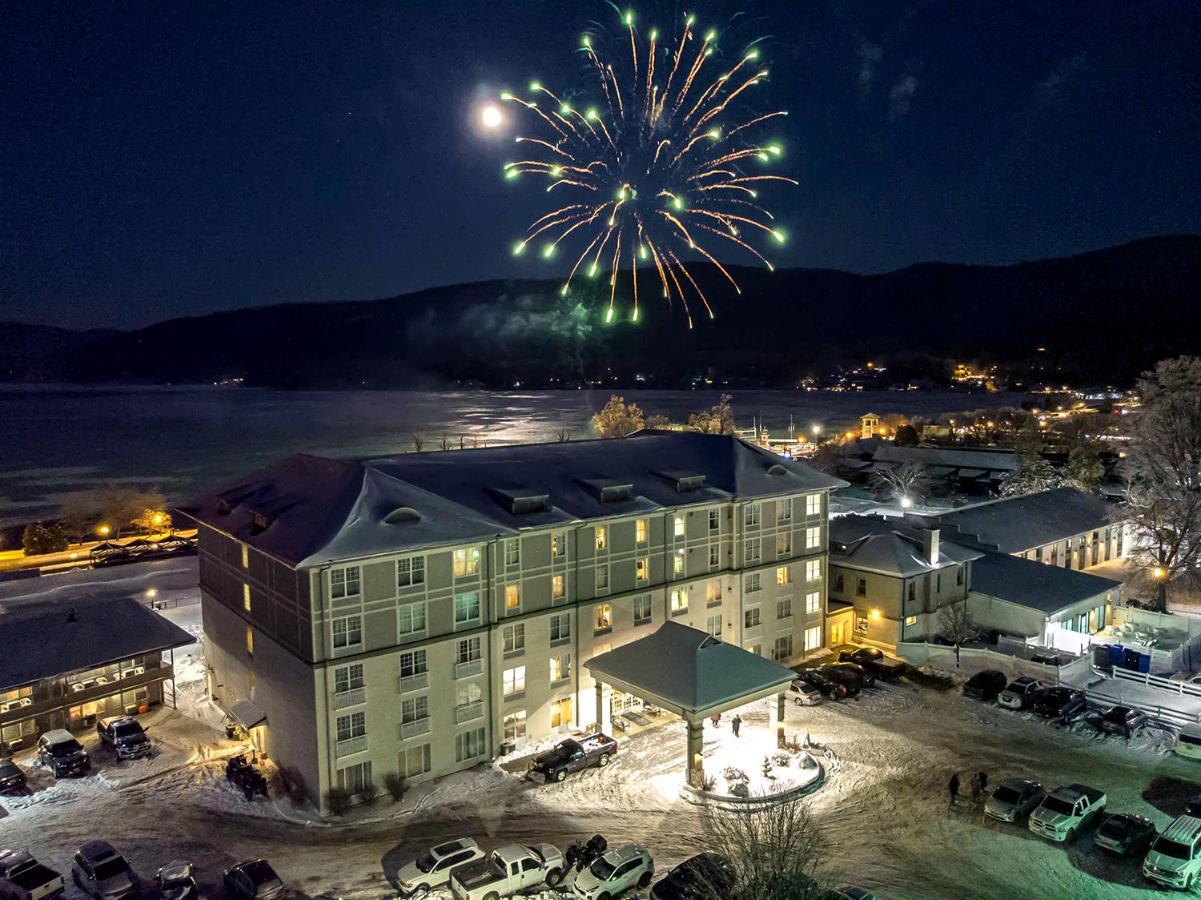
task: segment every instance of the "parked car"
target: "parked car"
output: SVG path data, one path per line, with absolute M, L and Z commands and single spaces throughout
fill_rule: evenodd
M 819 668 L 811 668 L 803 671 L 799 679 L 808 683 L 819 689 L 828 700 L 838 700 L 845 699 L 850 693 L 848 688 L 841 680 L 831 677 L 829 673 L 824 672 Z
M 172 861 L 157 871 L 156 880 L 161 900 L 193 900 L 197 895 L 197 886 L 191 864 L 183 861 Z
M 74 856 L 72 867 L 72 877 L 77 887 L 86 894 L 99 900 L 112 900 L 137 894 L 139 886 L 138 878 L 124 857 L 106 841 L 96 840 L 82 845 Z
M 1008 682 L 1007 676 L 1002 672 L 994 670 L 984 670 L 970 677 L 964 685 L 963 690 L 964 695 L 969 698 L 990 701 L 994 700 L 1005 688 Z
M 529 775 L 543 778 L 546 782 L 553 781 L 562 782 L 568 774 L 595 766 L 602 767 L 607 766 L 618 749 L 618 741 L 600 732 L 576 740 L 570 738 L 560 742 L 551 750 L 536 756 L 529 770 Z
M 696 900 L 700 898 L 732 896 L 735 885 L 735 873 L 729 861 L 716 853 L 704 852 L 687 859 L 669 871 L 667 875 L 653 886 L 650 893 L 651 900 Z
M 286 889 L 282 881 L 268 862 L 260 858 L 239 863 L 224 870 L 223 875 L 223 884 L 227 892 L 236 900 L 271 900 L 285 895 Z
M 1144 877 L 1172 888 L 1191 890 L 1197 885 L 1198 875 L 1201 871 L 1201 819 L 1187 815 L 1176 818 L 1152 843 L 1143 863 L 1142 870 Z
M 1195 818 L 1201 818 L 1201 795 L 1196 795 L 1189 799 L 1186 805 L 1186 809 L 1185 814 Z
M 1146 817 L 1129 813 L 1118 813 L 1106 817 L 1094 836 L 1094 843 L 1103 850 L 1127 857 L 1141 857 L 1146 853 L 1157 834 L 1155 824 Z
M 56 778 L 85 774 L 90 768 L 90 761 L 87 753 L 82 746 L 67 730 L 55 729 L 43 733 L 37 742 L 37 757 L 40 763 L 50 768 Z
M 857 695 L 863 687 L 862 679 L 856 671 L 843 669 L 835 665 L 827 664 L 816 668 L 811 671 L 820 677 L 824 677 L 841 685 L 845 688 L 848 697 Z
M 1045 718 L 1059 718 L 1065 721 L 1069 721 L 1087 710 L 1087 698 L 1083 691 L 1063 686 L 1052 686 L 1042 691 L 1033 702 L 1032 708 L 1035 713 Z
M 587 900 L 612 900 L 624 892 L 637 887 L 644 888 L 650 885 L 654 872 L 653 860 L 645 847 L 637 844 L 628 844 L 614 850 L 610 850 L 578 874 L 572 886 L 573 896 Z
M 820 704 L 824 692 L 819 686 L 811 681 L 796 679 L 790 685 L 790 694 L 797 706 L 810 706 Z
M 484 854 L 474 839 L 461 838 L 441 843 L 431 848 L 411 862 L 400 868 L 397 874 L 397 887 L 402 896 L 414 896 L 445 886 L 449 880 L 451 869 L 456 866 L 483 858 Z
M 1174 740 L 1173 749 L 1179 755 L 1194 759 L 1201 759 L 1201 726 L 1195 725 L 1186 725 L 1181 727 Z
M 840 662 L 830 664 L 831 668 L 856 674 L 860 680 L 861 687 L 866 688 L 874 687 L 876 679 L 875 675 L 871 669 L 857 663 L 851 662 Z
M 904 662 L 887 656 L 880 649 L 869 647 L 862 647 L 852 650 L 845 650 L 839 653 L 839 661 L 851 662 L 873 670 L 876 675 L 885 679 L 894 680 L 902 676 L 908 667 Z
M 550 887 L 557 887 L 562 880 L 565 869 L 563 856 L 556 846 L 543 843 L 535 847 L 514 844 L 495 849 L 482 859 L 459 866 L 452 871 L 449 882 L 452 893 L 457 900 L 498 900 L 544 883 Z
M 1105 733 L 1120 734 L 1128 738 L 1148 723 L 1147 715 L 1143 711 L 1124 706 L 1118 705 L 1106 710 L 1096 722 L 1097 727 Z
M 1022 676 L 1010 682 L 997 698 L 997 704 L 1009 709 L 1025 709 L 1031 705 L 1045 685 L 1037 679 L 1029 676 Z
M 37 862 L 27 850 L 2 850 L 0 854 L 0 897 L 4 900 L 51 900 L 64 892 L 64 880 L 61 874 L 50 868 Z
M 16 793 L 24 790 L 27 782 L 25 772 L 10 758 L 0 758 L 0 794 Z
M 1041 804 L 1029 815 L 1028 828 L 1032 832 L 1058 842 L 1071 842 L 1087 824 L 1104 810 L 1107 798 L 1103 791 L 1081 784 L 1073 784 L 1058 788 L 1046 795 Z
M 149 755 L 153 749 L 151 742 L 138 720 L 130 716 L 101 718 L 97 723 L 96 728 L 101 743 L 115 752 L 118 759 L 132 759 Z
M 986 800 L 984 810 L 986 816 L 1007 823 L 1014 823 L 1022 821 L 1036 808 L 1040 805 L 1046 793 L 1040 783 L 1027 779 L 1010 779 L 1001 783 Z

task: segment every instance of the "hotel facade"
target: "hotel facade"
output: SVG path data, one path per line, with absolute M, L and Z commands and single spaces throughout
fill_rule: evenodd
M 425 453 L 351 461 L 294 456 L 181 510 L 196 521 L 209 694 L 247 728 L 259 749 L 300 773 L 315 800 L 333 786 L 353 791 L 392 772 L 420 781 L 473 766 L 507 749 L 596 724 L 595 684 L 582 663 L 674 620 L 787 665 L 824 647 L 829 490 L 843 483 L 731 437 L 674 432 L 645 432 L 623 439 Z M 609 690 L 603 722 L 639 701 Z

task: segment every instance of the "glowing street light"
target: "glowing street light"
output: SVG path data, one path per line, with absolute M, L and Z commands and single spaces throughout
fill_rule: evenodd
M 101 537 L 106 537 L 110 534 L 111 530 L 110 526 L 106 524 L 101 524 L 96 528 L 97 534 Z
M 910 509 L 913 505 L 913 501 L 910 497 L 906 496 L 902 496 L 900 500 L 900 506 L 905 509 Z
M 1165 577 L 1166 573 L 1164 569 L 1159 566 L 1155 566 L 1152 571 L 1152 577 L 1157 580 L 1161 580 Z

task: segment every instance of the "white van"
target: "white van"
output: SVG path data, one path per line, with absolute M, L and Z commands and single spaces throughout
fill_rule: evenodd
M 1194 759 L 1201 759 L 1201 725 L 1186 725 L 1181 728 L 1174 740 L 1174 750 L 1177 754 Z
M 1154 841 L 1143 862 L 1142 870 L 1145 877 L 1173 888 L 1191 890 L 1198 882 L 1198 876 L 1201 871 L 1201 819 L 1188 816 L 1179 816 Z

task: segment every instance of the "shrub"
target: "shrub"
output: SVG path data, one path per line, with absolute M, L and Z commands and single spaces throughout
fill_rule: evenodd
M 306 803 L 308 798 L 306 782 L 301 772 L 294 767 L 286 766 L 279 766 L 278 771 L 279 782 L 284 792 L 295 805 L 299 806 Z
M 357 793 L 358 800 L 363 804 L 368 806 L 373 805 L 380 795 L 380 790 L 378 785 L 373 781 L 367 781 Z
M 25 527 L 22 538 L 22 545 L 26 556 L 31 556 L 64 551 L 69 548 L 69 541 L 63 529 L 58 524 L 47 526 L 37 521 Z
M 730 785 L 729 790 L 731 795 L 745 799 L 749 797 L 749 788 L 747 783 L 743 782 L 738 782 Z
M 331 815 L 338 817 L 344 816 L 351 808 L 354 794 L 350 791 L 342 788 L 330 788 L 326 793 L 325 798 L 327 806 Z
M 712 775 L 707 775 L 702 780 L 701 789 L 706 792 L 714 792 L 716 785 L 716 777 Z
M 788 767 L 790 765 L 792 757 L 789 753 L 782 751 L 778 751 L 771 756 L 772 760 L 776 766 L 784 768 Z
M 742 770 L 735 767 L 727 767 L 723 770 L 722 775 L 727 782 L 737 782 L 735 781 L 749 782 L 749 776 Z
M 384 784 L 386 789 L 394 803 L 399 803 L 403 798 L 408 789 L 408 781 L 406 776 L 396 772 L 392 772 L 384 775 Z

